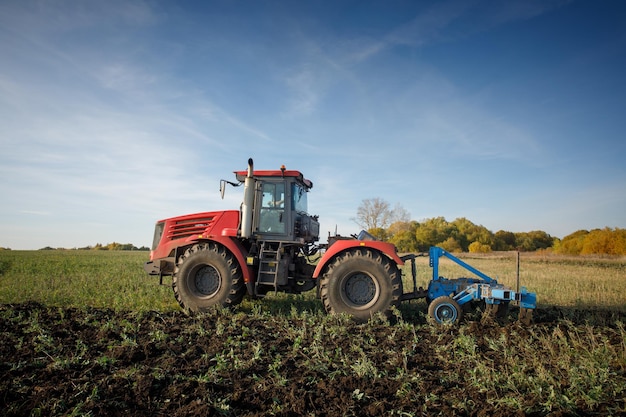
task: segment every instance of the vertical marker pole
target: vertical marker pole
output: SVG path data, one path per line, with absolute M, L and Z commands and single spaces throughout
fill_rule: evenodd
M 521 251 L 517 250 L 517 256 L 516 275 L 516 291 L 519 295 L 520 287 L 520 252 Z

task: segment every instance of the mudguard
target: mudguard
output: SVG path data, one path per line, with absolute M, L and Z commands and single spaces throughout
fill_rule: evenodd
M 227 248 L 234 256 L 239 264 L 243 275 L 244 283 L 252 282 L 253 278 L 253 274 L 251 272 L 249 267 L 247 266 L 246 259 L 248 253 L 239 240 L 231 237 L 215 236 L 211 239 L 206 239 L 198 240 L 197 244 L 204 240 L 208 240 L 216 242 L 221 244 Z
M 238 262 L 242 272 L 244 283 L 252 282 L 254 275 L 246 263 L 247 251 L 236 238 L 225 236 L 216 236 L 206 237 L 201 235 L 197 237 L 190 237 L 182 242 L 178 241 L 174 247 L 179 255 L 187 248 L 195 244 L 199 244 L 203 242 L 215 242 L 222 245 L 230 251 Z M 151 261 L 145 263 L 144 268 L 149 275 L 171 275 L 174 271 L 175 256 L 162 258 Z
M 404 261 L 397 254 L 396 248 L 393 244 L 381 241 L 365 240 L 357 240 L 347 239 L 345 240 L 338 240 L 327 249 L 317 265 L 313 274 L 313 278 L 317 279 L 329 262 L 339 254 L 347 250 L 354 248 L 371 248 L 382 253 L 392 259 L 398 265 L 404 265 Z

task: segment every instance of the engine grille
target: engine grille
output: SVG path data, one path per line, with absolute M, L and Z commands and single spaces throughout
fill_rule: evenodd
M 211 227 L 215 221 L 217 216 L 210 216 L 206 217 L 202 217 L 178 220 L 172 223 L 167 230 L 167 238 L 170 240 L 175 240 L 201 234 Z

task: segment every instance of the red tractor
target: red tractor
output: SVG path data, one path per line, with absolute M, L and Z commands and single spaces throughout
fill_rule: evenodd
M 172 286 L 176 299 L 184 310 L 194 312 L 203 311 L 216 305 L 233 306 L 241 302 L 244 296 L 262 297 L 271 291 L 293 293 L 301 293 L 316 288 L 327 313 L 347 313 L 360 320 L 366 320 L 378 312 L 386 313 L 403 299 L 424 297 L 426 293 L 403 294 L 402 275 L 398 267 L 405 263 L 398 255 L 394 245 L 373 239 L 365 232 L 353 237 L 330 236 L 327 244 L 317 244 L 319 237 L 318 216 L 311 216 L 307 210 L 307 194 L 314 185 L 297 170 L 253 170 L 253 160 L 249 158 L 247 171 L 235 171 L 237 183 L 221 181 L 222 198 L 226 182 L 235 186 L 244 184 L 244 197 L 240 210 L 213 211 L 181 216 L 157 221 L 150 259 L 143 268 L 151 275 L 172 276 Z M 321 250 L 322 256 L 315 265 L 308 260 Z

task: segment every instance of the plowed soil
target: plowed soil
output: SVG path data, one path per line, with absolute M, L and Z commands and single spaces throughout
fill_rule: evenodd
M 550 398 L 531 387 L 491 387 L 480 379 L 475 363 L 482 363 L 522 381 L 533 379 L 532 370 L 524 367 L 538 358 L 526 358 L 529 344 L 541 345 L 545 338 L 564 333 L 566 343 L 576 346 L 577 335 L 590 334 L 589 344 L 601 342 L 618 351 L 626 350 L 623 329 L 615 324 L 626 320 L 626 314 L 613 312 L 595 313 L 594 320 L 604 320 L 606 325 L 591 327 L 583 322 L 563 321 L 563 312 L 557 308 L 536 311 L 534 324 L 527 328 L 516 322 L 496 323 L 469 319 L 459 327 L 442 327 L 429 324 L 423 315 L 390 323 L 381 318 L 362 325 L 343 317 L 324 317 L 302 314 L 277 318 L 253 312 L 218 311 L 190 318 L 182 313 L 126 313 L 103 309 L 69 309 L 30 304 L 0 305 L 0 408 L 5 416 L 45 415 L 148 416 L 259 416 L 272 415 L 289 416 L 474 415 L 478 416 L 517 415 L 620 415 L 626 408 L 623 391 L 612 387 L 613 393 L 599 393 L 596 400 L 554 397 L 553 404 L 545 404 Z M 537 352 L 546 352 L 545 369 L 554 369 L 556 394 L 572 392 L 576 379 L 551 362 L 549 344 Z M 606 364 L 612 381 L 625 385 L 624 364 L 620 362 Z

